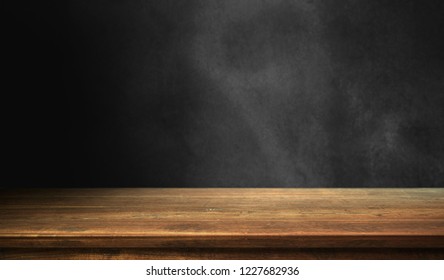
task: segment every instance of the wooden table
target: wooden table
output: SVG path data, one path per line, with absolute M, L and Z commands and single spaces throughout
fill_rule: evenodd
M 125 188 L 99 189 L 21 189 L 0 191 L 0 258 L 5 259 L 444 259 L 444 189 L 278 189 L 242 189 L 238 188 L 176 189 Z

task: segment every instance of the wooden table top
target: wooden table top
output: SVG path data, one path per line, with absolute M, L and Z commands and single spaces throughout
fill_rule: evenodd
M 0 248 L 44 247 L 49 248 L 134 248 L 138 247 L 161 248 L 197 247 L 202 248 L 347 248 L 444 248 L 444 189 L 435 188 L 401 189 L 325 189 L 275 188 L 271 189 L 217 188 L 191 189 L 157 188 L 100 188 L 96 189 L 21 189 L 0 191 Z

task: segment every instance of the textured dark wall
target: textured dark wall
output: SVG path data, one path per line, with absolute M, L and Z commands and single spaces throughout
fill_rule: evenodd
M 6 64 L 7 73 L 2 114 L 3 162 L 7 164 L 1 176 L 1 186 L 199 186 L 296 186 L 300 187 L 339 186 L 353 187 L 376 186 L 444 186 L 444 38 L 443 1 L 397 0 L 224 0 L 144 0 L 132 1 L 76 0 L 7 5 L 8 16 Z

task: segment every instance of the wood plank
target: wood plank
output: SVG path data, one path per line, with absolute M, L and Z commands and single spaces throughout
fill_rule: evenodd
M 156 248 L 160 250 L 168 248 L 227 248 L 243 248 L 247 250 L 266 248 L 303 250 L 310 249 L 340 248 L 351 250 L 355 248 L 385 248 L 390 249 L 411 248 L 435 250 L 444 248 L 444 189 L 433 188 L 389 189 L 317 189 L 288 188 L 258 189 L 219 188 L 201 189 L 99 188 L 95 189 L 6 189 L 0 191 L 0 248 L 45 249 L 70 248 L 97 249 L 104 248 Z
M 112 248 L 69 248 L 69 251 L 65 248 L 10 248 L 0 250 L 0 259 L 37 259 L 56 260 L 60 259 L 79 260 L 145 260 L 149 259 L 160 260 L 225 260 L 229 259 L 242 260 L 248 259 L 253 260 L 327 260 L 333 260 L 337 259 L 346 260 L 419 260 L 429 260 L 444 259 L 444 252 L 440 249 L 414 249 L 358 248 L 322 248 L 318 249 L 308 248 L 294 249 L 258 248 L 249 249 L 229 248 Z

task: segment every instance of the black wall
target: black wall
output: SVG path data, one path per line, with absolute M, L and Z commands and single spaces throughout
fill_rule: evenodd
M 252 0 L 224 1 L 140 0 L 130 1 L 78 0 L 73 1 L 36 1 L 5 4 L 6 16 L 3 39 L 4 53 L 1 122 L 2 156 L 1 187 L 22 186 L 85 187 L 92 186 L 181 187 L 245 186 L 348 187 L 379 187 L 444 186 L 444 37 L 444 1 L 396 0 L 266 1 Z

